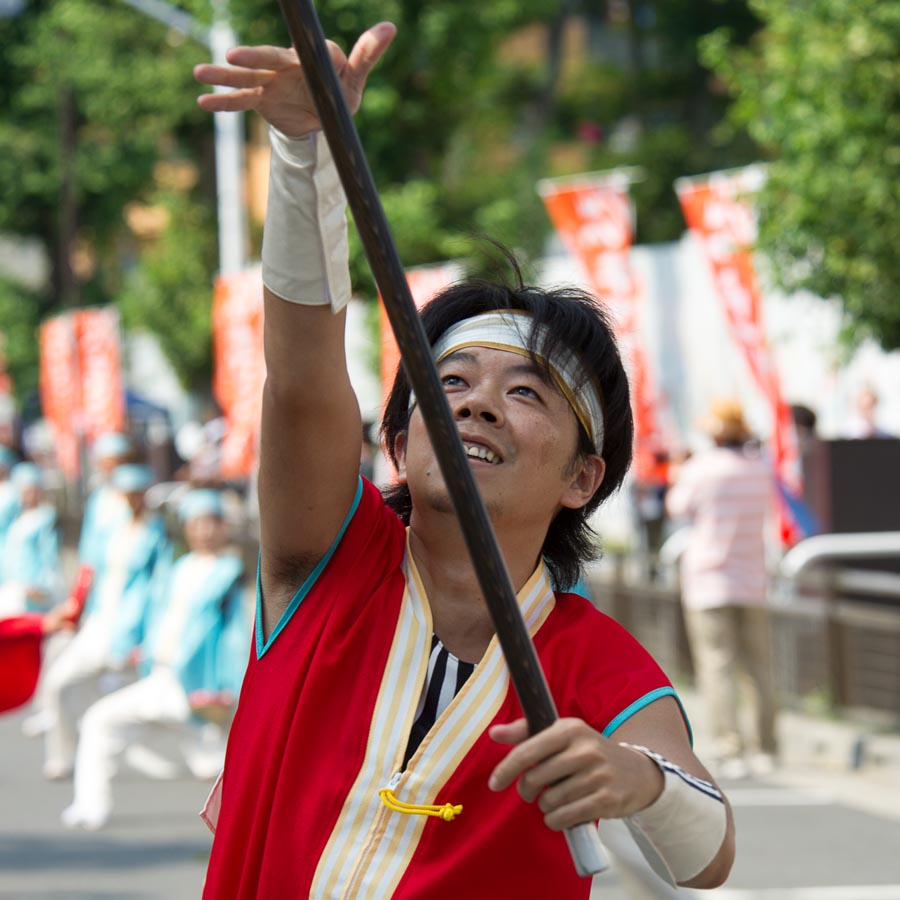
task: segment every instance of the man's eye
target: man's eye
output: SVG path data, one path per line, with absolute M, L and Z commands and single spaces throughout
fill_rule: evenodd
M 539 396 L 535 390 L 526 386 L 517 386 L 510 392 L 519 395 L 539 399 Z
M 464 384 L 463 380 L 459 376 L 450 374 L 441 376 L 441 383 L 446 387 L 459 386 Z

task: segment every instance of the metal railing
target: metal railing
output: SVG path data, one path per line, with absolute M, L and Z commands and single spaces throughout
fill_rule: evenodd
M 852 711 L 870 715 L 890 726 L 900 726 L 900 574 L 859 567 L 877 560 L 900 561 L 900 532 L 824 535 L 804 540 L 785 555 L 773 580 L 770 604 L 773 625 L 774 661 L 779 692 L 786 705 L 811 705 L 842 713 Z M 670 570 L 668 578 L 649 583 L 637 573 L 631 573 L 623 557 L 592 572 L 589 581 L 596 604 L 627 627 L 658 660 L 671 677 L 692 677 L 693 672 L 675 572 Z

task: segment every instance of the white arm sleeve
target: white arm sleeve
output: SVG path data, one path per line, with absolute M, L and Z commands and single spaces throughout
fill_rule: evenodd
M 664 776 L 663 792 L 649 807 L 624 820 L 637 844 L 656 873 L 672 885 L 689 881 L 705 869 L 718 853 L 727 832 L 727 815 L 723 795 L 713 784 L 688 773 L 659 754 L 639 745 L 624 743 L 620 744 L 645 755 L 659 767 Z
M 348 258 L 346 198 L 324 134 L 318 131 L 297 139 L 290 138 L 270 127 L 271 158 L 268 200 L 262 250 L 262 272 L 264 285 L 281 299 L 303 305 L 330 305 L 333 312 L 338 313 L 349 302 L 351 291 Z

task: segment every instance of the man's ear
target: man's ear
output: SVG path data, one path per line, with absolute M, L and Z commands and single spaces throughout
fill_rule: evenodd
M 579 509 L 585 506 L 592 498 L 602 483 L 605 474 L 606 464 L 602 458 L 594 454 L 584 455 L 578 462 L 576 469 L 571 480 L 560 501 L 563 507 L 574 509 Z
M 400 431 L 394 439 L 393 448 L 393 452 L 397 468 L 397 482 L 401 484 L 406 484 L 406 455 L 407 431 Z

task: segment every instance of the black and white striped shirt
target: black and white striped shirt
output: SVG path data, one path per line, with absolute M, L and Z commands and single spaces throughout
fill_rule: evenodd
M 445 648 L 436 635 L 433 634 L 431 650 L 425 684 L 418 704 L 403 763 L 404 769 L 426 734 L 463 686 L 474 670 L 475 664 L 459 660 Z

